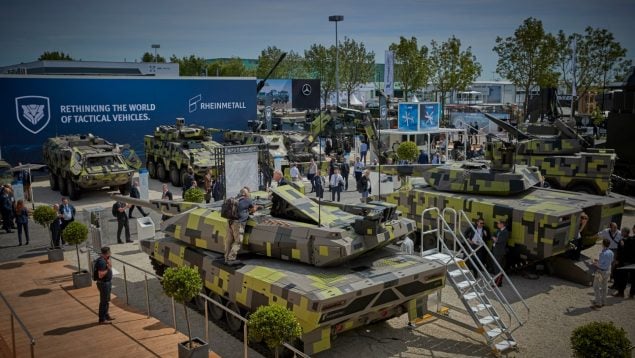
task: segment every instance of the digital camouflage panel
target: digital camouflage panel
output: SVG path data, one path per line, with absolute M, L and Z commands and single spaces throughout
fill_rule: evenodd
M 197 178 L 202 178 L 210 168 L 216 170 L 216 159 L 214 155 L 214 149 L 222 145 L 212 140 L 211 135 L 218 131 L 214 129 L 209 129 L 196 125 L 185 125 L 184 119 L 178 117 L 175 125 L 164 125 L 158 126 L 153 134 L 144 136 L 144 147 L 146 158 L 146 165 L 150 177 L 165 182 L 169 181 L 175 186 L 181 186 L 187 174 L 188 165 L 192 167 Z
M 496 220 L 506 220 L 510 229 L 509 246 L 517 246 L 532 259 L 542 259 L 563 253 L 568 249 L 568 244 L 575 236 L 580 220 L 580 215 L 584 212 L 590 217 L 585 232 L 591 236 L 607 226 L 611 221 L 620 222 L 624 209 L 624 201 L 607 197 L 542 188 L 532 188 L 525 192 L 504 197 L 498 196 L 443 192 L 426 185 L 415 185 L 411 188 L 405 188 L 387 195 L 382 195 L 383 200 L 396 204 L 398 209 L 403 215 L 417 221 L 418 229 L 429 230 L 435 217 L 425 217 L 422 227 L 421 216 L 424 209 L 437 206 L 442 211 L 445 207 L 464 211 L 471 220 L 483 218 L 487 226 L 493 229 Z
M 120 149 L 114 144 L 108 142 L 102 138 L 89 135 L 69 135 L 50 138 L 43 144 L 43 157 L 50 170 L 50 187 L 54 190 L 60 190 L 62 195 L 68 195 L 73 200 L 78 200 L 82 190 L 92 190 L 107 187 L 118 188 L 123 195 L 128 193 L 134 171 L 141 166 L 141 162 L 134 152 L 125 146 Z
M 378 249 L 335 267 L 326 268 L 256 256 L 241 256 L 242 266 L 229 266 L 224 264 L 223 255 L 194 247 L 179 240 L 166 238 L 157 240 L 142 240 L 140 244 L 143 251 L 164 266 L 192 266 L 198 268 L 205 283 L 205 289 L 212 298 L 227 303 L 234 303 L 245 312 L 253 312 L 260 306 L 274 304 L 283 305 L 294 313 L 302 327 L 302 338 L 305 354 L 312 354 L 329 349 L 331 345 L 331 337 L 342 332 L 407 313 L 412 321 L 421 313 L 416 309 L 424 303 L 428 295 L 441 289 L 445 283 L 445 266 L 439 262 L 413 255 L 404 255 L 391 247 Z

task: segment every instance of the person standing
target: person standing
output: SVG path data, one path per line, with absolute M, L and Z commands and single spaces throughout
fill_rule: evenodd
M 362 175 L 359 181 L 359 186 L 358 190 L 361 194 L 361 202 L 366 203 L 368 202 L 368 198 L 370 190 L 370 177 L 369 179 L 370 172 L 369 170 L 365 170 Z
M 24 231 L 27 246 L 29 243 L 28 217 L 28 209 L 24 206 L 24 202 L 21 198 L 16 205 L 15 215 L 17 227 L 19 246 L 22 246 L 22 232 Z
M 429 159 L 427 153 L 423 150 L 421 150 L 419 155 L 417 163 L 420 164 L 427 164 L 429 163 Z
M 131 188 L 130 193 L 130 197 L 133 198 L 139 199 L 140 197 L 139 186 L 139 182 L 135 179 Z M 130 207 L 128 213 L 129 218 L 134 218 L 132 214 L 135 208 L 136 207 L 143 216 L 144 217 L 148 216 L 148 212 L 147 214 L 140 206 L 130 205 Z
M 10 196 L 9 190 L 5 185 L 0 196 L 0 210 L 2 217 L 3 225 L 3 229 L 8 233 L 12 233 L 11 227 L 12 221 L 12 215 L 13 211 L 12 202 Z
M 339 169 L 335 169 L 334 174 L 331 176 L 330 181 L 330 187 L 331 191 L 332 201 L 336 201 L 336 195 L 337 197 L 337 202 L 340 202 L 342 189 L 344 185 L 344 180 L 341 174 Z
M 629 283 L 631 286 L 629 296 L 629 298 L 633 298 L 635 291 L 635 273 L 633 270 L 619 269 L 623 267 L 635 264 L 635 227 L 634 225 L 632 235 L 628 235 L 629 231 L 627 233 L 628 228 L 622 228 L 622 235 L 623 239 L 620 242 L 617 252 L 614 277 L 614 289 L 617 291 L 612 295 L 615 297 L 624 297 L 624 293 L 627 286 Z
M 173 199 L 173 195 L 169 189 L 168 185 L 164 183 L 163 185 L 162 183 L 162 195 L 161 200 L 167 200 L 172 201 Z M 164 221 L 170 218 L 171 217 L 165 214 L 162 214 L 161 220 Z
M 296 163 L 292 163 L 291 165 L 290 172 L 291 179 L 293 182 L 297 182 L 301 180 L 299 169 L 297 167 Z
M 582 232 L 586 226 L 588 222 L 588 215 L 583 212 L 580 217 L 580 222 L 575 238 L 571 242 L 571 249 L 569 252 L 569 257 L 573 260 L 579 260 L 580 258 L 582 247 Z
M 344 186 L 343 191 L 348 191 L 348 186 L 350 171 L 350 166 L 348 162 L 345 157 L 342 157 L 342 163 L 340 167 L 341 169 L 341 174 L 344 180 Z
M 62 196 L 62 203 L 60 206 L 59 212 L 62 216 L 61 231 L 63 231 L 69 223 L 73 222 L 75 217 L 76 211 L 75 207 L 71 204 L 69 202 L 68 198 Z M 66 244 L 65 243 L 62 237 L 62 245 Z
M 188 166 L 186 175 L 183 179 L 182 188 L 183 191 L 182 196 L 184 197 L 185 192 L 192 187 L 192 186 L 195 181 L 195 177 L 193 168 L 190 166 Z
M 362 176 L 362 174 L 364 170 L 365 165 L 361 162 L 360 157 L 356 157 L 356 159 L 354 165 L 354 171 L 355 181 L 357 184 L 360 180 Z
M 486 265 L 485 259 L 486 261 L 485 251 L 484 247 L 485 243 L 491 239 L 490 236 L 489 229 L 485 226 L 483 218 L 479 218 L 475 224 L 475 230 L 471 230 L 471 228 L 468 228 L 464 235 L 472 249 L 475 251 L 475 255 L 484 267 L 485 263 Z M 470 260 L 469 263 L 470 268 L 472 271 L 475 278 L 478 278 L 478 265 L 474 262 L 477 260 Z
M 109 306 L 112 284 L 112 265 L 110 257 L 111 254 L 109 246 L 105 246 L 101 248 L 101 255 L 96 260 L 95 265 L 95 269 L 97 272 L 97 278 L 96 283 L 100 296 L 98 315 L 99 319 L 97 324 L 111 324 L 113 319 L 109 314 Z
M 609 277 L 614 256 L 613 251 L 609 250 L 610 243 L 610 239 L 604 238 L 602 242 L 603 248 L 599 255 L 598 259 L 594 260 L 593 264 L 596 269 L 594 276 L 593 288 L 594 286 L 595 299 L 591 308 L 597 310 L 604 306 L 607 294 Z
M 361 159 L 364 165 L 366 164 L 366 158 L 368 149 L 368 145 L 366 142 L 362 141 L 360 147 L 360 153 Z
M 225 242 L 225 263 L 231 264 L 236 260 L 237 254 L 241 247 L 246 223 L 249 218 L 249 214 L 253 213 L 255 209 L 253 202 L 250 198 L 250 193 L 248 189 L 242 188 L 239 193 L 237 212 L 238 216 L 238 219 L 229 219 L 228 222 L 227 239 Z
M 62 217 L 59 211 L 59 205 L 54 203 L 53 208 L 57 214 L 57 216 L 53 222 L 51 223 L 49 228 L 51 232 L 52 246 L 54 248 L 60 248 L 61 232 Z
M 22 179 L 25 199 L 28 201 L 32 201 L 31 194 L 31 184 L 32 180 L 31 175 L 29 170 L 23 170 L 22 173 Z
M 494 276 L 495 283 L 498 287 L 502 287 L 503 276 L 503 272 L 500 270 L 504 269 L 504 263 L 507 250 L 507 242 L 509 238 L 509 232 L 506 228 L 506 224 L 504 220 L 499 220 L 497 223 L 498 230 L 496 234 L 493 238 L 493 246 L 492 253 L 498 265 L 494 265 L 493 270 L 494 270 L 495 278 Z
M 126 242 L 132 242 L 130 238 L 129 221 L 128 216 L 126 212 L 127 207 L 126 203 L 117 201 L 113 206 L 113 214 L 117 219 L 118 226 L 117 231 L 117 242 L 122 245 L 121 234 L 122 230 L 125 229 Z
M 313 180 L 316 175 L 318 171 L 318 168 L 316 163 L 313 157 L 310 161 L 309 168 L 307 174 L 307 178 L 311 183 L 311 193 L 315 191 L 315 187 L 314 182 Z
M 324 190 L 325 184 L 325 180 L 323 176 L 321 176 L 321 171 L 317 169 L 316 175 L 313 177 L 312 184 L 315 190 L 317 199 L 318 198 L 323 199 Z
M 204 181 L 205 199 L 206 203 L 209 204 L 211 200 L 212 196 L 212 182 L 214 177 L 212 174 L 212 170 L 210 169 L 209 168 L 204 177 Z

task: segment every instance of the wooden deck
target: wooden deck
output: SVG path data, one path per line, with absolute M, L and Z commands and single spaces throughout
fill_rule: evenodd
M 187 341 L 187 337 L 154 318 L 147 318 L 145 313 L 125 305 L 125 301 L 112 296 L 109 313 L 115 318 L 112 325 L 98 325 L 97 311 L 99 296 L 96 286 L 82 289 L 73 289 L 71 273 L 75 270 L 65 261 L 50 263 L 45 256 L 41 256 L 0 264 L 0 290 L 27 327 L 35 339 L 35 357 L 90 357 L 94 356 L 115 357 L 177 357 L 177 342 Z M 0 357 L 11 357 L 11 338 L 9 309 L 0 301 Z M 27 337 L 15 322 L 17 357 L 30 357 L 30 347 Z M 209 357 L 219 357 L 215 353 L 210 353 Z

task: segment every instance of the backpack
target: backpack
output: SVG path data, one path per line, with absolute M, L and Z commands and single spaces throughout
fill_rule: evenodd
M 92 276 L 93 281 L 99 281 L 99 275 L 97 267 L 97 262 L 102 258 L 100 257 L 99 257 L 93 261 L 93 278 Z
M 235 220 L 239 219 L 238 210 L 238 199 L 234 198 L 235 197 L 230 197 L 223 202 L 221 209 L 221 217 L 222 217 L 229 220 Z
M 119 206 L 118 207 L 118 202 L 115 202 L 112 207 L 112 213 L 113 217 L 117 218 L 118 214 L 118 210 Z

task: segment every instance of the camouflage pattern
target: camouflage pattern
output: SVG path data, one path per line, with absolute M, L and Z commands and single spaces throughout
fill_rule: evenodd
M 411 188 L 403 189 L 387 195 L 382 195 L 382 199 L 397 205 L 397 209 L 405 216 L 417 221 L 419 230 L 429 230 L 435 217 L 426 217 L 421 226 L 421 213 L 428 207 L 452 208 L 458 211 L 462 210 L 473 220 L 483 218 L 489 227 L 493 229 L 495 220 L 506 220 L 510 229 L 510 238 L 508 243 L 511 247 L 518 245 L 521 251 L 533 259 L 542 259 L 563 253 L 568 249 L 568 244 L 575 236 L 582 212 L 586 213 L 590 219 L 586 227 L 587 233 L 596 233 L 613 221 L 620 223 L 624 209 L 624 201 L 607 197 L 549 189 L 533 188 L 525 192 L 505 197 L 443 192 L 426 185 L 416 185 Z
M 145 135 L 144 140 L 144 146 L 146 158 L 146 165 L 150 177 L 166 182 L 170 181 L 175 186 L 181 186 L 186 175 L 188 166 L 192 167 L 197 178 L 202 178 L 210 168 L 216 170 L 216 160 L 213 153 L 213 149 L 222 146 L 211 139 L 211 134 L 217 131 L 194 125 L 185 125 L 184 119 L 178 118 L 175 125 L 162 125 L 156 128 L 153 135 Z
M 429 185 L 440 191 L 467 193 L 475 193 L 481 195 L 500 195 L 504 196 L 521 193 L 538 184 L 542 180 L 538 168 L 519 165 L 515 166 L 514 172 L 492 171 L 487 163 L 474 161 L 475 162 L 458 162 L 440 165 L 381 165 L 381 174 L 418 177 L 424 178 Z M 376 166 L 369 166 L 369 169 L 376 170 Z
M 104 187 L 118 187 L 121 193 L 128 193 L 134 171 L 141 166 L 141 162 L 133 151 L 124 147 L 122 155 L 116 145 L 112 144 L 101 138 L 89 135 L 69 135 L 50 138 L 43 144 L 43 157 L 50 170 L 50 185 L 53 190 L 59 190 L 64 195 L 69 195 L 72 200 L 78 199 L 82 190 L 100 189 Z

